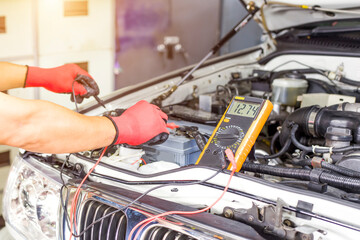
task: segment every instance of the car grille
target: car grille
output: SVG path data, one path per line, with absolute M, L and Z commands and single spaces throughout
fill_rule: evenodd
M 125 212 L 119 209 L 123 206 L 127 204 L 127 201 L 113 201 L 113 196 L 102 195 L 98 194 L 89 194 L 85 189 L 83 193 L 84 198 L 80 205 L 76 229 L 79 236 L 75 239 L 86 240 L 125 240 L 133 227 L 148 217 L 146 213 L 159 214 L 160 212 L 149 209 L 147 204 L 142 204 L 141 209 L 133 208 L 128 208 Z M 209 240 L 218 239 L 217 233 L 207 229 L 205 230 L 195 225 L 190 224 L 185 221 L 173 223 L 170 221 L 166 222 L 166 226 L 162 221 L 153 221 L 150 224 L 143 228 L 139 234 L 137 232 L 139 229 L 133 233 L 139 235 L 139 240 L 199 240 L 197 239 Z M 89 227 L 89 229 L 85 232 L 83 231 Z M 104 216 L 108 216 L 106 218 L 102 219 Z M 233 237 L 225 239 L 234 239 Z M 98 219 L 100 221 L 95 223 Z
M 168 228 L 160 226 L 156 226 L 156 227 L 151 228 L 142 239 L 151 240 L 195 240 L 195 238 L 193 238 L 187 235 Z
M 121 240 L 125 239 L 126 233 L 127 219 L 125 215 L 122 211 L 119 211 L 102 220 L 84 233 L 80 240 Z M 81 232 L 92 223 L 105 215 L 117 210 L 117 209 L 102 203 L 92 200 L 88 200 L 84 205 L 82 209 L 81 219 L 80 224 L 80 232 Z

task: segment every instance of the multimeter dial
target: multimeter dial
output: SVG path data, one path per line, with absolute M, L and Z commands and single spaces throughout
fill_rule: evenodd
M 244 136 L 244 132 L 243 129 L 238 126 L 233 125 L 229 125 L 229 126 L 220 127 L 217 132 L 213 139 L 214 142 L 216 146 L 222 149 L 230 148 L 231 149 L 236 149 L 240 144 Z

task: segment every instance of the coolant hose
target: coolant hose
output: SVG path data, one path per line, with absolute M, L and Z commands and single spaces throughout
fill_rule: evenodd
M 267 165 L 257 164 L 246 162 L 242 165 L 242 170 L 252 172 L 266 174 L 275 176 L 291 178 L 298 179 L 306 181 L 313 181 L 321 183 L 325 183 L 331 186 L 339 188 L 344 188 L 350 190 L 354 192 L 360 193 L 360 179 L 344 176 L 339 175 L 326 172 L 324 169 L 318 169 L 318 168 L 311 170 L 306 169 L 288 168 L 271 166 Z

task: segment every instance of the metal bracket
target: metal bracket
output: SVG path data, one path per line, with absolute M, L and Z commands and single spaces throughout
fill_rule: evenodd
M 162 54 L 165 54 L 165 58 L 168 60 L 172 60 L 175 58 L 175 54 L 181 54 L 183 57 L 186 64 L 188 64 L 189 59 L 189 55 L 185 49 L 180 42 L 180 38 L 177 36 L 165 36 L 163 42 L 157 46 L 157 51 Z
M 303 201 L 299 200 L 297 205 L 297 209 L 301 210 L 310 211 L 310 213 L 313 209 L 313 204 Z M 300 213 L 296 213 L 296 217 L 302 218 L 307 220 L 311 220 L 311 217 Z
M 282 239 L 287 239 L 291 240 L 300 239 L 305 239 L 309 240 L 313 239 L 313 234 L 308 234 L 302 233 L 298 231 L 294 228 L 290 226 L 283 224 L 283 207 L 288 205 L 282 200 L 278 198 L 276 206 L 272 205 L 268 205 L 260 208 L 253 203 L 252 207 L 249 209 L 236 209 L 228 207 L 225 207 L 223 212 L 225 217 L 234 219 L 238 221 L 246 223 L 253 226 L 254 228 L 259 229 L 264 233 L 272 235 Z

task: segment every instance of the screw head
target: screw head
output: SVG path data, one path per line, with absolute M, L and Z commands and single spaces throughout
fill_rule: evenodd
M 285 219 L 283 222 L 284 225 L 290 227 L 294 227 L 294 223 L 288 219 Z
M 82 166 L 80 164 L 76 164 L 75 167 L 75 168 L 77 171 L 81 171 L 82 170 Z
M 234 213 L 233 212 L 231 209 L 227 208 L 226 210 L 225 208 L 224 215 L 226 218 L 233 218 Z

